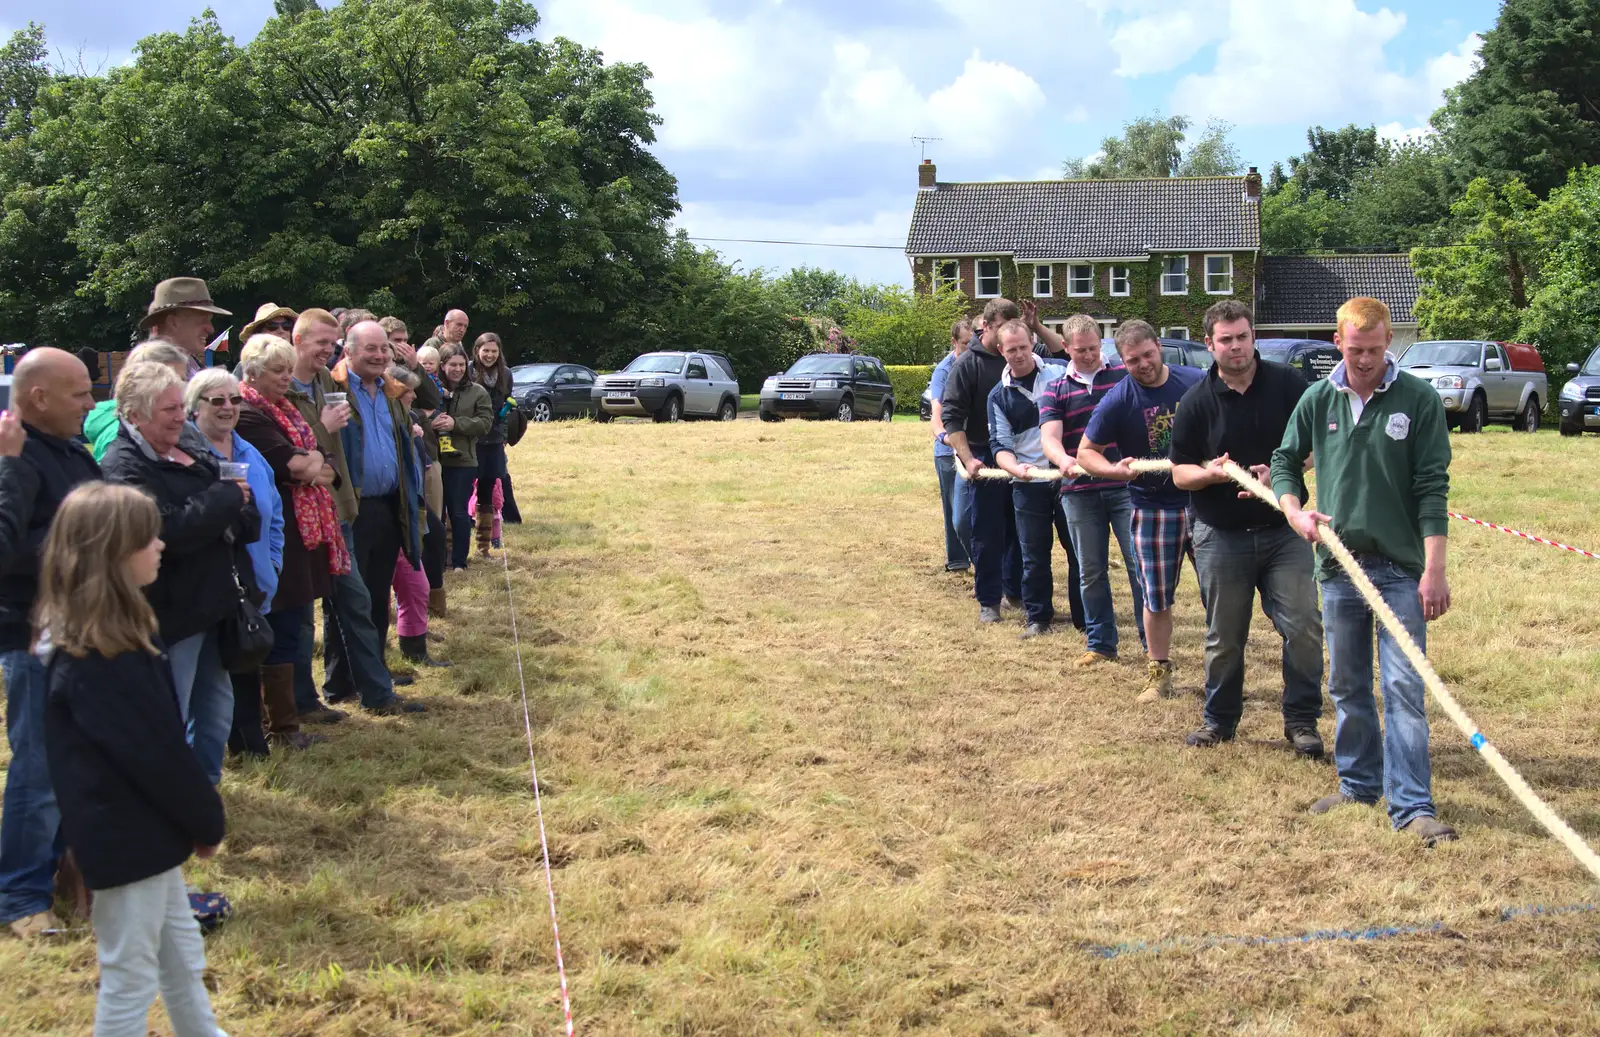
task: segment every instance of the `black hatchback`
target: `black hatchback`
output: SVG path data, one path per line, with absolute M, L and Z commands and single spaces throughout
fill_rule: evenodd
M 1286 364 L 1299 371 L 1308 382 L 1313 382 L 1327 376 L 1342 358 L 1337 348 L 1330 342 L 1320 340 L 1263 338 L 1257 340 L 1257 348 L 1262 359 Z
M 537 363 L 512 367 L 513 395 L 523 416 L 533 422 L 544 422 L 564 418 L 587 417 L 593 412 L 591 394 L 597 374 L 587 367 L 573 364 Z

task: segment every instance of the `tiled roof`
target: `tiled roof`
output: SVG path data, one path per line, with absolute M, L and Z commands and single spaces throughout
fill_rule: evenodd
M 911 255 L 1009 254 L 1023 259 L 1135 258 L 1154 252 L 1253 249 L 1260 247 L 1258 202 L 1246 200 L 1246 177 L 1207 177 L 1133 180 L 1073 180 L 937 183 L 932 190 L 918 190 L 906 250 Z
M 1327 256 L 1266 256 L 1263 261 L 1263 296 L 1257 308 L 1256 322 L 1263 325 L 1332 324 L 1338 307 L 1354 296 L 1370 296 L 1385 302 L 1391 309 L 1391 320 L 1396 323 L 1414 322 L 1413 310 L 1419 287 L 1407 254 Z

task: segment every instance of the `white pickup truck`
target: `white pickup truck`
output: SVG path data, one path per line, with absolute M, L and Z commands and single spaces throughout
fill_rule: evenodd
M 1451 427 L 1475 434 L 1491 421 L 1509 423 L 1518 431 L 1535 432 L 1539 427 L 1543 406 L 1550 400 L 1548 378 L 1537 350 L 1529 344 L 1464 340 L 1416 342 L 1398 359 L 1400 368 L 1429 382 L 1441 398 Z

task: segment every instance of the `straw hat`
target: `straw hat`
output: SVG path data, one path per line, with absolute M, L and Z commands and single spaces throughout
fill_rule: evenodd
M 269 321 L 282 317 L 287 317 L 292 321 L 298 318 L 298 313 L 289 307 L 281 306 L 271 302 L 261 304 L 256 312 L 255 319 L 250 323 L 244 326 L 240 334 L 240 342 L 248 342 L 251 336 L 257 333 L 262 325 Z

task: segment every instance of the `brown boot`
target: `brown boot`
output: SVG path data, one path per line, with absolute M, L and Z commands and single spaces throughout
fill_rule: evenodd
M 301 750 L 326 738 L 305 734 L 300 730 L 299 719 L 294 700 L 293 664 L 264 665 L 261 670 L 261 685 L 269 740 L 273 745 Z
M 492 512 L 487 509 L 480 509 L 476 523 L 476 534 L 478 553 L 480 557 L 488 557 L 490 553 L 492 540 Z
M 447 618 L 447 601 L 445 588 L 441 587 L 429 590 L 428 605 L 428 614 L 434 618 Z

